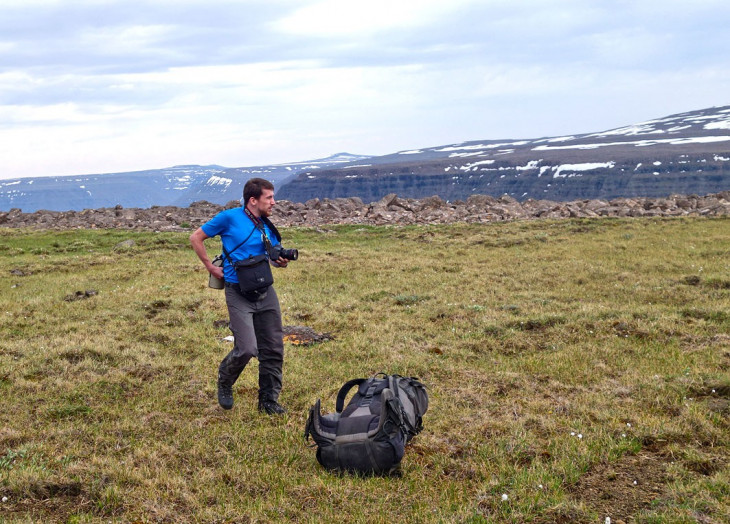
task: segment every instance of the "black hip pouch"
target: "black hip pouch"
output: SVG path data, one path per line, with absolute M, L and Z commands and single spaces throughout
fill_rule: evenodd
M 273 276 L 267 255 L 262 253 L 262 255 L 252 256 L 247 259 L 235 262 L 234 267 L 239 283 L 239 287 L 242 293 L 247 294 L 253 292 L 262 292 L 267 290 L 274 282 Z

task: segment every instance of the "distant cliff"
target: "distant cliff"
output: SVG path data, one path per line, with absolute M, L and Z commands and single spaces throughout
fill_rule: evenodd
M 474 194 L 483 194 L 497 197 L 506 194 L 518 199 L 537 198 L 561 201 L 596 198 L 608 199 L 633 196 L 660 197 L 676 194 L 703 194 L 717 192 L 730 188 L 730 162 L 699 154 L 680 156 L 702 168 L 692 171 L 682 170 L 677 162 L 667 161 L 664 167 L 646 166 L 637 168 L 640 158 L 628 159 L 611 167 L 584 168 L 580 175 L 562 178 L 541 177 L 537 169 L 525 170 L 517 176 L 508 177 L 498 171 L 471 178 L 460 173 L 456 176 L 444 171 L 444 163 L 393 165 L 349 169 L 344 177 L 342 171 L 320 171 L 314 180 L 296 180 L 283 187 L 277 196 L 283 199 L 301 202 L 314 198 L 358 197 L 365 201 L 378 200 L 388 194 L 395 193 L 411 199 L 437 195 L 446 200 L 465 199 Z M 518 167 L 506 161 L 493 164 L 498 169 L 513 171 Z
M 531 198 L 564 201 L 579 199 L 609 199 L 623 197 L 660 197 L 672 194 L 706 194 L 730 189 L 730 106 L 685 113 L 603 132 L 572 136 L 524 140 L 478 141 L 402 152 L 330 169 L 303 172 L 276 194 L 279 198 L 300 202 L 313 198 L 359 197 L 365 201 L 377 200 L 392 192 L 411 199 L 437 195 L 446 200 L 465 199 L 474 194 L 497 196 L 506 194 L 520 201 Z

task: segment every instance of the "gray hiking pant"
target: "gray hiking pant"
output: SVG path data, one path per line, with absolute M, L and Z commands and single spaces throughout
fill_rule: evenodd
M 278 298 L 272 285 L 269 289 L 266 297 L 259 301 L 250 301 L 242 295 L 237 284 L 226 283 L 225 293 L 229 316 L 229 326 L 234 336 L 234 348 L 222 361 L 219 367 L 219 380 L 232 386 L 250 360 L 256 356 L 259 361 L 259 399 L 277 401 L 282 387 L 282 374 L 284 350 L 281 314 Z

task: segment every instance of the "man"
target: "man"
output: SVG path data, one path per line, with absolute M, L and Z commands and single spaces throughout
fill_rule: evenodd
M 286 413 L 285 408 L 279 404 L 278 399 L 282 387 L 283 343 L 281 312 L 276 292 L 272 286 L 254 293 L 243 293 L 239 287 L 239 281 L 233 263 L 266 253 L 263 233 L 273 246 L 279 243 L 278 233 L 268 220 L 275 204 L 273 184 L 264 179 L 254 178 L 246 182 L 243 193 L 243 207 L 224 210 L 194 232 L 189 238 L 193 249 L 213 277 L 225 279 L 225 294 L 229 317 L 229 325 L 234 337 L 234 346 L 231 352 L 220 362 L 217 385 L 218 400 L 221 407 L 227 410 L 233 407 L 233 386 L 250 359 L 257 356 L 259 363 L 259 395 L 258 410 L 270 415 Z M 224 254 L 224 267 L 213 266 L 204 246 L 204 239 L 220 235 Z M 279 257 L 272 265 L 285 268 L 289 260 Z

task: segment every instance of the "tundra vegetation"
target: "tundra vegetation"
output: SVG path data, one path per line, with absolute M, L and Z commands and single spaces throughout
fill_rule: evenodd
M 730 522 L 730 378 L 730 220 L 726 218 L 643 218 L 639 219 L 578 219 L 425 226 L 336 226 L 284 229 L 285 246 L 300 249 L 300 259 L 275 273 L 285 323 L 332 335 L 310 345 L 287 343 L 283 400 L 290 413 L 272 418 L 256 412 L 257 376 L 255 361 L 235 386 L 235 408 L 226 413 L 216 405 L 215 368 L 230 346 L 223 293 L 207 288 L 207 274 L 189 247 L 186 234 L 99 230 L 48 231 L 0 229 L 0 522 L 602 522 L 606 519 L 645 522 Z M 422 431 L 408 447 L 398 476 L 360 477 L 323 471 L 302 436 L 308 409 L 318 397 L 330 412 L 342 382 L 382 371 L 418 377 L 428 385 L 431 404 Z M 216 255 L 217 240 L 208 240 L 209 254 Z

